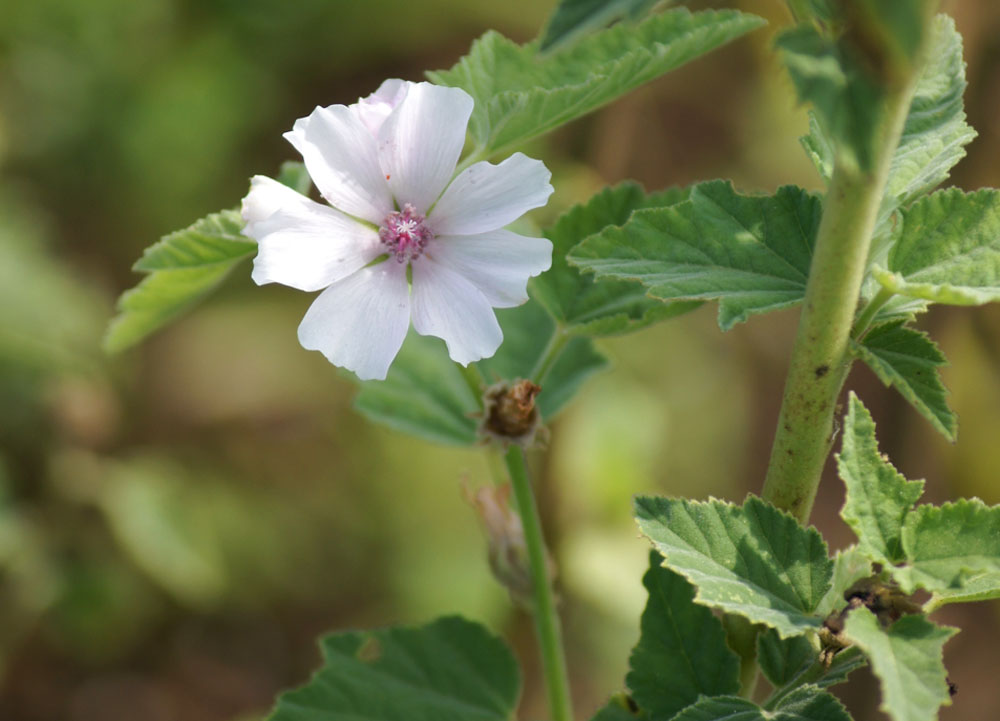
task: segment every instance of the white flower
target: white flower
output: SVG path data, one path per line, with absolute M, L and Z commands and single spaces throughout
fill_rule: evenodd
M 480 161 L 453 178 L 474 101 L 461 89 L 389 79 L 372 95 L 351 106 L 317 107 L 308 117 L 299 119 L 285 136 L 302 155 L 309 174 L 329 206 L 315 202 L 270 178 L 255 175 L 242 207 L 246 235 L 260 243 L 252 276 L 257 284 L 275 282 L 306 291 L 324 290 L 311 305 L 297 331 L 304 348 L 321 351 L 332 363 L 352 370 L 363 380 L 384 378 L 412 323 L 418 333 L 443 338 L 452 359 L 464 365 L 494 355 L 503 337 L 492 308 L 512 307 L 527 301 L 526 280 L 550 267 L 552 246 L 548 240 L 521 236 L 502 228 L 527 211 L 545 204 L 552 191 L 549 172 L 541 162 L 516 153 L 498 165 Z

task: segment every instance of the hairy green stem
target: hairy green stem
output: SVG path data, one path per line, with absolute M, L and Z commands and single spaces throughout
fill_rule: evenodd
M 837 400 L 850 368 L 849 343 L 873 230 L 892 160 L 910 104 L 918 69 L 914 67 L 907 81 L 896 84 L 887 92 L 880 139 L 869 171 L 862 171 L 838 153 L 826 198 L 811 265 L 801 317 L 789 369 L 777 429 L 763 491 L 763 498 L 806 523 L 810 514 L 826 458 L 832 447 L 835 433 L 833 421 Z
M 555 599 L 548 567 L 548 562 L 540 518 L 525 464 L 523 448 L 512 444 L 504 456 L 524 530 L 525 542 L 528 554 L 533 587 L 533 609 L 536 631 L 552 721 L 572 721 L 572 706 L 559 617 L 555 605 Z

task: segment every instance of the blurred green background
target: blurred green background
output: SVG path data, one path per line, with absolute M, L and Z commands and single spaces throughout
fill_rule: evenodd
M 6 0 L 0 13 L 0 717 L 5 721 L 221 721 L 262 718 L 278 689 L 302 682 L 319 660 L 313 638 L 325 630 L 420 622 L 455 611 L 483 621 L 510 640 L 527 669 L 523 717 L 543 717 L 530 624 L 487 573 L 482 532 L 458 488 L 488 479 L 480 453 L 431 446 L 369 424 L 350 411 L 354 386 L 321 357 L 298 347 L 294 331 L 312 297 L 283 287 L 254 287 L 246 265 L 209 302 L 136 350 L 109 359 L 98 346 L 118 293 L 138 282 L 129 266 L 157 237 L 240 200 L 253 173 L 272 174 L 295 153 L 279 135 L 318 104 L 349 103 L 391 76 L 419 80 L 424 70 L 450 66 L 487 27 L 526 41 L 540 30 L 552 6 L 535 2 L 246 0 Z M 722 336 L 709 307 L 638 335 L 602 342 L 616 369 L 593 380 L 553 425 L 549 454 L 533 459 L 560 579 L 572 673 L 582 717 L 620 687 L 644 599 L 640 578 L 647 552 L 630 519 L 630 496 L 641 491 L 737 499 L 760 488 L 797 313 L 763 316 Z M 555 197 L 534 219 L 543 224 L 609 182 L 635 177 L 651 189 L 726 176 L 746 190 L 819 182 L 796 143 L 807 122 L 769 48 L 771 35 L 787 21 L 780 3 L 747 0 L 733 4 L 769 18 L 770 27 L 676 72 L 530 148 L 554 170 Z M 1000 307 L 935 310 L 922 320 L 953 362 L 944 374 L 962 423 L 959 444 L 951 446 L 864 369 L 849 380 L 875 414 L 883 449 L 910 477 L 927 477 L 932 500 L 970 494 L 1000 503 Z M 969 121 L 981 133 L 952 177 L 964 189 L 1000 185 L 1000 10 L 993 0 L 946 2 L 966 40 Z M 945 650 L 959 694 L 942 719 L 1000 718 L 995 648 L 1000 644 L 1000 607 L 982 603 L 940 614 L 965 629 Z M 821 491 L 814 520 L 836 547 L 848 543 L 849 532 L 836 516 L 843 494 L 832 476 Z M 875 718 L 876 687 L 860 673 L 846 696 L 859 721 Z

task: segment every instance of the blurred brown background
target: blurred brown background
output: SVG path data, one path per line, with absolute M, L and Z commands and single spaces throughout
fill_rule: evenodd
M 455 611 L 482 621 L 510 639 L 526 666 L 525 718 L 543 717 L 529 623 L 487 574 L 480 530 L 458 490 L 461 479 L 483 483 L 486 471 L 477 452 L 434 447 L 368 424 L 349 409 L 355 387 L 321 358 L 298 347 L 294 331 L 311 297 L 286 288 L 252 286 L 247 266 L 205 305 L 134 351 L 109 359 L 97 347 L 118 293 L 138 281 L 129 266 L 155 238 L 242 198 L 251 173 L 272 173 L 295 153 L 279 135 L 316 104 L 349 103 L 390 76 L 419 80 L 423 70 L 450 66 L 487 27 L 524 41 L 538 33 L 551 6 L 532 2 L 245 0 L 7 0 L 0 15 L 0 718 L 4 721 L 248 721 L 264 717 L 277 690 L 303 681 L 318 661 L 313 638 L 325 630 L 420 622 Z M 554 424 L 550 453 L 536 465 L 561 581 L 572 672 L 582 719 L 620 687 L 645 596 L 639 581 L 647 552 L 630 519 L 630 496 L 641 491 L 738 500 L 761 486 L 797 311 L 768 315 L 722 335 L 710 307 L 636 335 L 602 342 L 617 367 L 594 380 Z M 726 176 L 746 190 L 820 183 L 796 143 L 807 122 L 769 48 L 772 34 L 788 21 L 780 3 L 747 0 L 733 4 L 769 18 L 770 27 L 662 79 L 529 149 L 555 171 L 556 196 L 535 218 L 543 224 L 609 182 L 635 177 L 651 189 Z M 921 320 L 953 362 L 944 372 L 962 427 L 954 447 L 863 368 L 849 380 L 875 414 L 882 448 L 908 477 L 926 477 L 931 501 L 967 494 L 1000 503 L 1000 306 L 935 310 Z M 947 2 L 966 40 L 968 118 L 980 134 L 952 179 L 967 190 L 1000 183 L 1000 6 L 990 0 Z M 999 719 L 1000 606 L 994 602 L 944 610 L 938 619 L 964 628 L 946 647 L 946 660 L 960 693 L 941 719 Z M 821 491 L 814 519 L 835 547 L 851 538 L 838 516 L 841 486 L 832 475 Z M 859 672 L 845 696 L 860 721 L 875 719 L 876 687 Z

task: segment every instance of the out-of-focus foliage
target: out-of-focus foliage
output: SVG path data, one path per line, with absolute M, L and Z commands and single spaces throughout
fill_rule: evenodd
M 503 632 L 522 659 L 533 659 L 528 626 L 489 577 L 474 517 L 457 491 L 461 477 L 476 485 L 489 477 L 479 453 L 425 444 L 368 424 L 349 407 L 356 387 L 296 343 L 295 328 L 310 298 L 283 288 L 256 288 L 238 272 L 224 282 L 216 299 L 139 349 L 109 361 L 98 348 L 115 296 L 138 280 L 129 266 L 150 242 L 242 197 L 252 173 L 272 173 L 295 153 L 279 135 L 316 105 L 353 101 L 390 76 L 419 80 L 427 69 L 451 66 L 489 26 L 522 43 L 535 37 L 552 8 L 532 2 L 257 0 L 13 0 L 0 13 L 0 680 L 0 717 L 5 721 L 259 719 L 280 688 L 301 684 L 316 664 L 314 638 L 326 630 L 424 621 L 447 611 L 466 613 Z M 773 314 L 722 336 L 705 308 L 642 333 L 599 341 L 616 370 L 596 377 L 555 422 L 546 466 L 535 469 L 557 559 L 579 708 L 599 708 L 623 676 L 646 594 L 639 581 L 649 550 L 636 536 L 628 505 L 635 492 L 738 499 L 760 485 L 795 314 Z M 794 141 L 809 127 L 771 58 L 769 33 L 788 23 L 780 4 L 745 1 L 738 9 L 768 16 L 771 26 L 568 127 L 534 152 L 555 170 L 556 196 L 536 220 L 542 227 L 607 184 L 633 177 L 650 190 L 731 176 L 741 192 L 819 183 Z M 1000 316 L 987 307 L 958 317 L 934 310 L 926 320 L 954 364 L 942 372 L 962 424 L 962 441 L 952 447 L 890 394 L 871 404 L 888 454 L 905 438 L 911 469 L 952 487 L 928 487 L 931 495 L 976 494 L 996 504 L 996 430 L 1000 405 Z M 988 53 L 1000 16 L 994 3 L 971 0 L 955 6 L 970 65 L 969 123 L 985 131 L 997 115 L 996 62 Z M 989 718 L 965 689 L 990 688 L 992 668 L 981 656 L 997 615 L 982 605 L 976 634 L 959 634 L 945 650 L 962 691 L 942 717 Z M 951 176 L 967 190 L 996 184 L 997 139 L 985 132 Z M 837 537 L 839 497 L 820 494 L 816 523 Z M 521 716 L 541 718 L 539 689 L 528 673 Z M 868 398 L 878 398 L 876 378 L 858 375 Z

